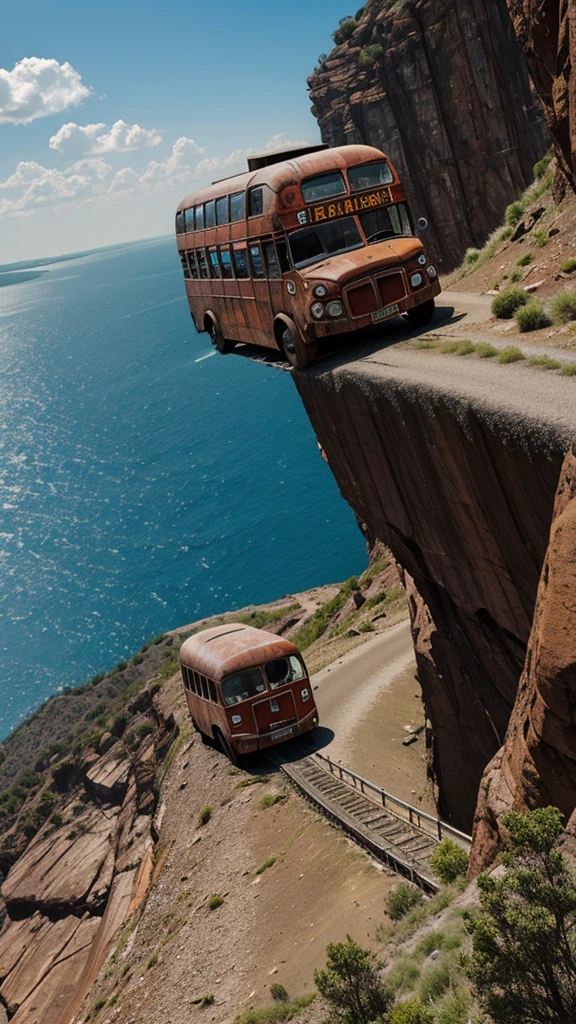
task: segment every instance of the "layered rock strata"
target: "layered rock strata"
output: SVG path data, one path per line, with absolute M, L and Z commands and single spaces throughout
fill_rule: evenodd
M 523 810 L 554 804 L 569 819 L 576 806 L 576 442 L 565 459 L 556 498 L 548 548 L 541 575 L 534 618 L 524 668 L 504 745 L 492 760 L 482 779 L 475 819 L 470 868 L 472 875 L 492 861 L 501 843 L 501 817 L 509 810 Z
M 422 354 L 383 350 L 364 353 L 364 359 L 318 366 L 293 376 L 312 424 L 342 493 L 370 534 L 388 545 L 405 574 L 419 676 L 430 727 L 430 752 L 442 816 L 467 831 L 471 829 L 479 783 L 485 767 L 502 744 L 514 702 L 531 626 L 538 581 L 547 543 L 557 478 L 570 435 L 559 421 L 536 424 L 532 418 L 536 408 L 547 419 L 541 400 L 542 381 L 524 373 L 521 385 L 533 390 L 516 399 L 519 409 L 524 401 L 531 415 L 522 418 L 511 407 L 520 372 L 474 363 L 469 392 L 456 388 L 462 360 L 441 356 L 435 365 Z M 567 417 L 573 416 L 573 398 L 566 391 Z M 434 365 L 441 372 L 431 384 Z
M 576 192 L 576 80 L 571 73 L 576 64 L 576 9 L 572 0 L 507 0 L 515 32 L 527 62 L 534 85 L 542 104 L 554 146 L 559 168 L 566 182 Z
M 468 246 L 481 246 L 501 221 L 505 209 L 532 180 L 532 167 L 549 145 L 542 110 L 531 89 L 525 62 L 517 43 L 504 0 L 412 0 L 377 2 L 368 1 L 350 39 L 335 48 L 309 79 L 312 111 L 319 123 L 322 139 L 332 146 L 360 142 L 377 146 L 390 156 L 402 175 L 416 216 L 426 216 L 431 224 L 428 245 L 445 272 L 458 264 Z

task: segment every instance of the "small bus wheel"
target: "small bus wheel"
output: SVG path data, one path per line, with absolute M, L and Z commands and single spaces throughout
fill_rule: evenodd
M 210 320 L 209 332 L 212 343 L 220 354 L 229 354 L 234 349 L 234 343 L 224 338 L 220 330 L 214 320 Z
M 317 344 L 305 345 L 298 333 L 287 326 L 285 326 L 281 336 L 282 346 L 286 357 L 293 367 L 299 370 L 305 369 L 317 357 Z
M 238 756 L 231 746 L 226 738 L 219 729 L 214 729 L 214 738 L 217 744 L 226 757 L 228 758 L 232 765 L 236 765 L 238 761 Z
M 405 315 L 410 326 L 416 328 L 426 326 L 430 321 L 433 315 L 435 308 L 435 303 L 433 298 L 423 303 L 408 310 Z

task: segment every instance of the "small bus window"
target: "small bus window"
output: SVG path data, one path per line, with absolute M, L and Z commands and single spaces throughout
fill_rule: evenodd
M 184 232 L 184 213 L 185 212 L 181 211 L 176 214 L 176 234 L 180 234 Z
M 205 676 L 201 675 L 200 677 L 201 687 L 201 695 L 204 699 L 208 699 L 208 685 L 207 680 Z
M 225 706 L 230 706 L 236 704 L 260 693 L 265 692 L 266 688 L 264 680 L 260 668 L 255 668 L 234 675 L 229 677 L 222 682 L 221 687 Z
M 350 188 L 352 192 L 364 189 L 378 187 L 382 185 L 390 184 L 393 180 L 393 175 L 390 167 L 386 161 L 379 161 L 372 163 L 366 164 L 348 169 L 348 175 L 350 184 Z
M 228 213 L 228 196 L 224 196 L 216 201 L 216 224 L 227 224 L 229 220 Z
M 200 271 L 200 278 L 208 278 L 209 274 L 205 251 L 204 249 L 197 249 L 197 258 Z
M 251 217 L 263 215 L 263 188 L 261 187 L 250 189 L 248 196 L 248 216 Z
M 195 670 L 193 673 L 193 690 L 196 695 L 201 695 L 200 676 Z
M 306 672 L 302 663 L 298 657 L 293 654 L 287 657 L 274 659 L 265 665 L 265 673 L 271 689 L 306 678 Z
M 220 278 L 221 274 L 220 271 L 220 267 L 218 259 L 218 254 L 216 250 L 210 250 L 209 252 L 211 268 L 212 277 L 216 278 Z
M 205 227 L 208 228 L 215 226 L 215 201 L 210 201 L 205 204 Z
M 268 242 L 263 245 L 267 272 L 267 276 L 270 278 L 277 278 L 281 276 L 279 269 L 274 243 Z
M 233 277 L 230 251 L 228 247 L 220 247 L 220 258 L 222 269 L 222 277 L 228 279 Z
M 284 239 L 277 239 L 276 244 L 276 248 L 281 271 L 283 273 L 287 272 L 290 268 L 286 243 Z
M 185 231 L 193 231 L 195 228 L 194 207 L 189 209 L 184 212 L 185 220 Z
M 243 249 L 234 249 L 233 252 L 235 272 L 236 279 L 244 279 L 249 277 L 247 257 L 247 251 L 244 247 Z
M 230 203 L 231 221 L 236 222 L 244 219 L 245 215 L 245 192 L 235 194 L 230 197 Z
M 359 215 L 361 225 L 366 236 L 367 243 L 370 244 L 395 235 L 408 235 L 412 233 L 405 203 L 367 211 Z
M 195 224 L 196 230 L 204 228 L 204 206 L 197 206 L 195 209 Z
M 252 271 L 252 276 L 255 278 L 262 278 L 265 276 L 260 247 L 257 243 L 256 245 L 250 245 L 250 260 Z
M 346 193 L 346 187 L 342 173 L 339 171 L 332 171 L 302 181 L 301 185 L 303 197 L 305 203 L 317 202 L 327 198 Z
M 214 682 L 208 678 L 208 682 L 210 698 L 211 702 L 217 703 L 218 701 L 216 688 Z
M 190 272 L 190 274 L 193 279 L 197 279 L 199 275 L 197 266 L 195 258 L 195 254 L 193 250 L 188 252 L 188 261 Z
M 185 253 L 180 253 L 180 257 L 183 270 L 185 279 L 190 279 L 190 273 Z

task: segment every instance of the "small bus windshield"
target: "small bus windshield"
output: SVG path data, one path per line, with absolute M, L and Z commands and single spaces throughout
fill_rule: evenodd
M 278 658 L 265 664 L 265 673 L 271 690 L 287 684 L 297 681 L 306 677 L 306 672 L 302 663 L 298 657 L 291 655 L 287 657 Z
M 352 192 L 389 184 L 393 181 L 393 174 L 387 162 L 383 161 L 380 161 L 349 168 L 348 173 L 350 188 Z
M 230 706 L 241 702 L 255 695 L 265 692 L 266 685 L 260 668 L 255 668 L 234 674 L 222 681 L 221 688 L 225 706 Z
M 301 268 L 332 255 L 340 254 L 361 247 L 365 244 L 354 217 L 345 217 L 329 223 L 321 224 L 292 232 L 289 236 L 289 244 L 295 268 Z M 357 215 L 369 245 L 388 237 L 412 234 L 406 203 L 398 203 L 383 207 L 373 209 Z

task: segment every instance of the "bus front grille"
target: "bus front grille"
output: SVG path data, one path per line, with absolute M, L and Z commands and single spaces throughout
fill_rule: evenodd
M 346 296 L 352 316 L 357 317 L 366 316 L 398 301 L 406 295 L 406 290 L 403 273 L 398 272 L 383 275 L 376 278 L 371 278 L 354 285 L 347 289 Z
M 403 275 L 398 273 L 383 276 L 377 279 L 377 284 L 382 308 L 396 302 L 405 296 L 406 292 L 404 284 Z
M 369 314 L 375 311 L 379 305 L 371 280 L 364 283 L 348 289 L 347 297 L 353 317 L 357 317 Z

